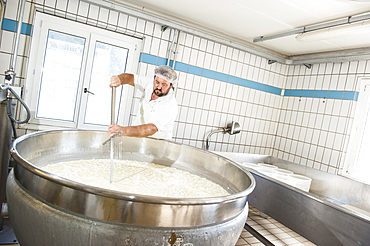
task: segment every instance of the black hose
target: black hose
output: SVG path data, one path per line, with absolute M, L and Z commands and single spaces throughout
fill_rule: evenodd
M 12 129 L 13 131 L 13 139 L 16 139 L 17 138 L 16 127 L 14 121 L 10 120 Z
M 28 122 L 30 118 L 30 111 L 28 107 L 25 103 L 11 87 L 6 88 L 10 90 L 10 91 L 22 105 L 25 109 L 27 114 L 26 119 L 22 121 L 19 121 L 14 118 L 12 114 L 11 105 L 11 100 L 12 99 L 8 98 L 7 103 L 7 112 L 8 116 L 12 122 L 14 122 L 18 124 L 23 124 Z

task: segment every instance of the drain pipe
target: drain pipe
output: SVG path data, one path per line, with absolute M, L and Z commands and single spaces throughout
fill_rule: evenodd
M 180 33 L 181 31 L 177 29 L 177 35 L 176 42 L 175 51 L 173 53 L 174 57 L 173 55 L 173 62 L 172 67 L 175 68 L 175 64 L 177 59 L 178 48 L 179 42 Z
M 165 65 L 171 66 L 173 69 L 175 66 L 179 42 L 180 30 L 171 28 L 173 29 L 170 30 L 170 37 L 172 36 L 172 39 L 171 43 L 167 51 L 167 56 L 166 54 L 167 60 L 167 64 Z M 173 62 L 172 65 L 170 64 L 171 58 Z M 167 28 L 162 27 L 162 30 L 164 30 Z M 175 43 L 175 48 L 173 48 L 173 47 Z M 172 31 L 173 31 L 173 35 L 172 35 Z
M 12 82 L 11 80 L 11 85 L 14 86 L 16 72 L 15 74 L 15 71 L 17 59 L 18 50 L 19 46 L 19 41 L 21 32 L 23 16 L 24 12 L 25 4 L 26 0 L 22 0 L 19 14 L 17 30 L 15 47 L 14 49 L 13 56 L 13 60 L 12 65 L 8 71 L 6 73 L 10 74 L 8 75 L 13 75 Z
M 173 35 L 171 43 L 167 51 L 167 61 L 166 65 L 168 66 L 170 65 L 170 61 L 172 56 L 172 51 L 175 39 L 176 31 L 175 29 L 171 29 L 170 32 L 169 36 L 171 37 L 172 33 L 173 30 Z
M 4 1 L 6 0 L 0 0 L 1 7 L 0 14 L 0 25 L 2 25 L 4 15 L 6 2 Z

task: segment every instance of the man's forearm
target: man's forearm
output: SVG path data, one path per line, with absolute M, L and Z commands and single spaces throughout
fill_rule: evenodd
M 127 84 L 133 86 L 135 86 L 134 79 L 134 75 L 132 74 L 123 73 L 123 74 L 118 75 L 118 77 L 121 83 L 121 85 Z
M 154 124 L 150 123 L 151 124 L 147 124 L 136 126 L 134 126 L 124 127 L 122 136 L 123 135 L 125 136 L 140 137 L 145 137 L 150 136 L 156 133 L 158 130 L 156 126 Z

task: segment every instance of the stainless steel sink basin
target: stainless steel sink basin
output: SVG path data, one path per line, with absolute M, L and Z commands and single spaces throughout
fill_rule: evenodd
M 331 174 L 275 158 L 265 155 L 259 155 L 239 153 L 223 152 L 215 152 L 238 163 L 246 162 L 255 163 L 263 162 L 273 164 L 281 168 L 287 169 L 296 173 L 311 177 L 312 181 L 310 191 L 306 192 L 264 175 L 254 170 L 250 170 L 256 181 L 256 188 L 248 197 L 251 205 L 275 219 L 317 245 L 369 245 L 370 239 L 370 186 L 341 176 Z

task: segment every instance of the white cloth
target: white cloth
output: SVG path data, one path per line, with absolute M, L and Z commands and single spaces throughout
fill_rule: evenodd
M 158 131 L 150 137 L 161 139 L 172 139 L 172 134 L 174 123 L 178 113 L 178 105 L 174 93 L 173 89 L 171 88 L 167 95 L 160 97 L 155 100 L 151 100 L 151 96 L 153 91 L 154 77 L 141 77 L 135 75 L 134 78 L 135 87 L 143 92 L 142 98 L 140 100 L 139 111 L 134 122 L 134 125 L 139 125 L 152 123 L 157 127 Z

